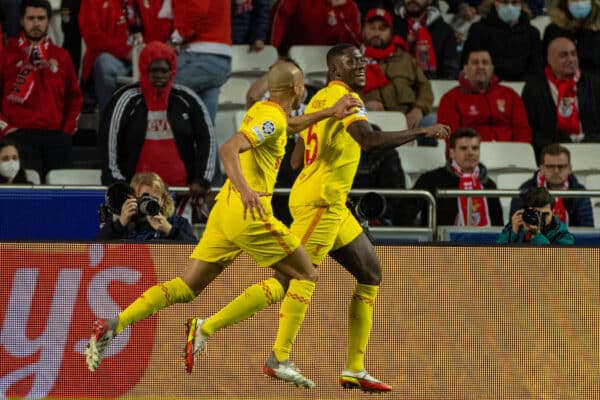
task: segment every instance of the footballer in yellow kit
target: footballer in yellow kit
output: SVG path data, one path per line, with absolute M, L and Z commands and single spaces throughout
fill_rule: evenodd
M 260 266 L 267 267 L 273 265 L 299 246 L 299 240 L 291 234 L 286 226 L 273 216 L 270 195 L 259 198 L 267 212 L 262 219 L 243 218 L 243 206 L 239 193 L 228 178 L 221 191 L 217 196 L 202 238 L 190 257 L 210 262 L 229 263 L 242 251 L 247 252 Z M 255 103 L 245 115 L 240 130 L 251 144 L 253 150 L 240 153 L 240 161 L 243 173 L 250 187 L 259 192 L 272 193 L 281 161 L 284 155 L 287 138 L 287 118 L 282 108 L 276 103 L 264 101 Z
M 300 134 L 304 142 L 304 168 L 294 183 L 290 196 L 290 210 L 294 220 L 291 227 L 292 232 L 301 239 L 315 265 L 320 264 L 329 251 L 347 245 L 364 231 L 345 205 L 348 192 L 351 188 L 360 159 L 361 147 L 346 130 L 349 125 L 360 120 L 368 121 L 363 105 L 357 113 L 347 116 L 343 120 L 325 119 L 311 126 Z M 343 81 L 331 81 L 327 86 L 316 93 L 305 110 L 308 114 L 336 103 L 340 97 L 350 94 L 360 100 L 357 94 Z

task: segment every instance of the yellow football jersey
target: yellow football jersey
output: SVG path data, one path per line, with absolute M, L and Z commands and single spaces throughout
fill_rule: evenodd
M 276 103 L 269 101 L 262 101 L 256 103 L 247 111 L 240 128 L 240 132 L 246 136 L 253 148 L 240 154 L 240 161 L 243 174 L 250 187 L 255 191 L 272 193 L 274 188 L 281 161 L 285 153 L 285 148 L 287 141 L 287 118 L 283 109 Z M 228 178 L 220 193 L 228 193 L 233 184 Z
M 357 112 L 346 117 L 342 120 L 331 118 L 324 119 L 303 131 L 301 136 L 305 144 L 304 167 L 293 186 L 290 197 L 290 206 L 312 205 L 317 206 L 326 206 L 345 201 L 353 182 L 360 159 L 360 146 L 346 130 L 349 125 L 358 120 L 367 120 L 364 105 Z M 331 81 L 329 85 L 316 93 L 307 106 L 305 113 L 311 113 L 332 106 L 344 95 L 350 93 L 355 97 L 360 100 L 359 96 L 351 88 L 341 81 Z

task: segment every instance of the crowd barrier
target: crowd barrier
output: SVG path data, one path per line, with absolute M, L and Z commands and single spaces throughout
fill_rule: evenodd
M 90 373 L 85 366 L 84 351 L 93 319 L 115 315 L 151 285 L 172 278 L 181 272 L 193 245 L 90 244 L 80 243 L 4 243 L 0 244 L 0 397 L 60 398 L 197 399 L 372 399 L 366 393 L 344 391 L 337 383 L 339 372 L 345 367 L 347 307 L 355 281 L 329 258 L 320 267 L 320 280 L 291 356 L 301 370 L 316 382 L 315 390 L 303 390 L 262 376 L 261 369 L 276 335 L 279 306 L 273 306 L 244 322 L 214 334 L 195 371 L 191 375 L 184 372 L 182 353 L 184 341 L 184 323 L 189 316 L 209 316 L 252 283 L 269 276 L 269 270 L 257 268 L 249 258 L 241 256 L 192 303 L 176 305 L 125 330 L 113 343 L 96 373 Z M 600 272 L 600 248 L 549 248 L 415 245 L 411 246 L 377 246 L 384 277 L 376 304 L 373 328 L 365 364 L 372 374 L 395 387 L 384 399 L 547 399 L 578 400 L 599 398 Z

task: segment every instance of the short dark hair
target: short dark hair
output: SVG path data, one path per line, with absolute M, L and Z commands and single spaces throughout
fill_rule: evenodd
M 551 208 L 554 207 L 554 199 L 547 189 L 548 188 L 542 187 L 534 187 L 525 190 L 521 192 L 519 196 L 522 200 L 525 208 L 534 207 L 543 207 L 549 204 Z
M 52 8 L 48 0 L 22 0 L 20 7 L 20 18 L 24 18 L 27 7 L 42 8 L 46 9 L 48 19 L 50 19 L 52 15 Z
M 357 47 L 353 45 L 348 43 L 342 43 L 332 47 L 327 53 L 326 57 L 326 61 L 328 66 L 337 58 L 341 56 L 349 49 Z
M 570 165 L 571 161 L 571 155 L 569 150 L 564 146 L 559 143 L 553 143 L 546 146 L 541 150 L 540 155 L 540 166 L 544 161 L 544 157 L 546 154 L 554 156 L 558 156 L 561 154 L 566 154 Z
M 491 59 L 493 64 L 493 60 L 490 52 L 489 49 L 482 46 L 478 46 L 471 48 L 467 49 L 461 53 L 462 63 L 463 66 L 467 64 L 472 53 L 481 52 L 486 52 L 490 55 L 490 59 Z
M 452 134 L 450 138 L 450 148 L 454 148 L 456 144 L 456 141 L 461 138 L 477 138 L 481 139 L 481 137 L 477 132 L 477 131 L 472 128 L 465 127 L 461 127 L 461 128 L 456 129 Z

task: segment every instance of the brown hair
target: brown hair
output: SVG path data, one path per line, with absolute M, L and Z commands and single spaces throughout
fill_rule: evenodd
M 554 143 L 546 146 L 541 150 L 540 155 L 540 164 L 543 164 L 544 157 L 546 154 L 554 156 L 557 156 L 561 154 L 566 154 L 570 165 L 571 161 L 571 158 L 570 151 L 565 147 L 558 143 Z
M 554 0 L 549 8 L 548 13 L 552 22 L 561 28 L 570 31 L 574 31 L 581 28 L 596 31 L 600 30 L 600 4 L 599 0 L 591 0 L 591 12 L 585 19 L 581 20 L 574 18 L 570 13 L 568 7 L 568 0 Z
M 480 135 L 477 132 L 477 131 L 471 128 L 466 127 L 463 127 L 456 129 L 452 134 L 450 138 L 450 148 L 454 148 L 456 144 L 456 141 L 461 138 L 477 138 L 481 139 Z

